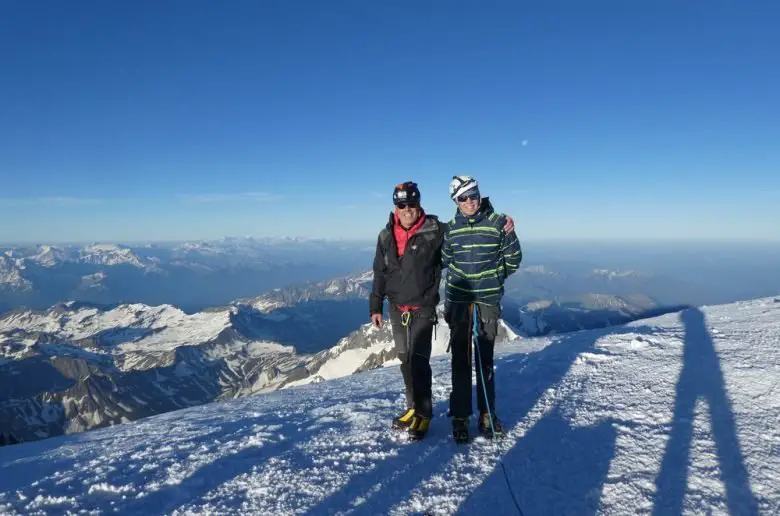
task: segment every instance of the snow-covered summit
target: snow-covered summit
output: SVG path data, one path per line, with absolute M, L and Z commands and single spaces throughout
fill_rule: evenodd
M 144 268 L 146 265 L 130 248 L 115 244 L 101 244 L 97 243 L 83 248 L 79 251 L 80 260 L 85 263 L 114 266 L 113 265 L 125 264 L 140 268 Z
M 528 266 L 521 266 L 521 272 L 528 274 L 532 274 L 546 276 L 554 276 L 558 275 L 558 273 L 549 269 L 543 265 L 530 265 Z
M 284 288 L 278 288 L 254 298 L 236 301 L 237 303 L 250 305 L 258 310 L 266 312 L 283 307 L 287 307 L 313 300 L 321 301 L 328 300 L 367 299 L 371 289 L 373 277 L 372 271 L 364 271 L 359 273 L 318 282 L 302 284 Z
M 591 271 L 591 275 L 601 277 L 612 280 L 616 279 L 635 278 L 642 278 L 646 276 L 646 275 L 640 272 L 632 270 L 621 270 L 599 269 L 595 269 Z
M 60 247 L 49 245 L 41 245 L 38 248 L 36 253 L 29 257 L 30 260 L 44 267 L 50 268 L 71 260 L 70 254 L 68 250 Z
M 23 261 L 20 259 L 15 259 L 4 254 L 0 256 L 0 289 L 10 289 L 22 291 L 28 290 L 32 288 L 32 283 L 24 277 L 23 272 L 25 268 Z
M 0 512 L 7 514 L 63 513 L 184 514 L 521 514 L 777 514 L 780 510 L 780 433 L 777 422 L 780 417 L 780 298 L 770 298 L 689 310 L 617 327 L 514 342 L 496 352 L 497 407 L 508 434 L 495 444 L 479 438 L 462 447 L 452 444 L 446 412 L 449 389 L 449 356 L 433 359 L 435 417 L 429 435 L 422 442 L 406 442 L 390 430 L 388 422 L 404 408 L 400 372 L 394 366 L 349 377 L 165 414 L 128 425 L 73 436 L 0 448 Z
M 56 308 L 44 311 L 17 311 L 0 318 L 0 334 L 21 330 L 32 333 L 43 333 L 54 334 L 63 340 L 76 341 L 93 338 L 103 352 L 118 354 L 134 351 L 169 351 L 181 345 L 206 342 L 217 337 L 221 331 L 230 325 L 229 308 L 222 311 L 202 312 L 190 315 L 171 305 L 150 306 L 136 303 L 120 305 L 108 310 L 73 302 L 63 304 L 64 310 Z

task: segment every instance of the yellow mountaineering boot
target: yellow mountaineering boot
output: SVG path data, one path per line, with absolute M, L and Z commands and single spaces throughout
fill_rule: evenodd
M 425 437 L 429 429 L 430 425 L 430 418 L 425 417 L 418 414 L 415 414 L 412 419 L 412 422 L 409 426 L 407 432 L 411 440 L 419 440 Z
M 408 408 L 402 415 L 394 419 L 392 425 L 393 429 L 403 430 L 408 428 L 412 423 L 415 412 L 415 408 Z
M 496 437 L 501 437 L 504 433 L 503 426 L 498 418 L 495 414 L 490 415 L 488 412 L 482 412 L 479 419 L 478 428 L 481 434 L 485 437 L 489 439 Z M 492 426 L 491 423 L 491 418 L 492 420 Z

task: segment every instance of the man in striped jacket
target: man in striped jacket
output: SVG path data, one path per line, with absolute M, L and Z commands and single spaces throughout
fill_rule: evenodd
M 506 234 L 502 229 L 505 223 L 505 215 L 495 212 L 488 198 L 481 197 L 477 181 L 468 176 L 455 176 L 450 185 L 450 196 L 458 207 L 455 217 L 448 223 L 442 247 L 443 265 L 448 268 L 445 295 L 445 318 L 451 330 L 450 344 L 452 353 L 452 391 L 450 397 L 450 414 L 452 418 L 454 440 L 458 442 L 468 442 L 468 418 L 472 414 L 471 377 L 472 333 L 476 324 L 478 336 L 474 352 L 477 375 L 477 403 L 480 414 L 478 425 L 479 431 L 488 438 L 504 432 L 495 411 L 495 387 L 493 366 L 494 344 L 498 329 L 505 280 L 518 269 L 522 259 L 521 247 L 514 230 Z

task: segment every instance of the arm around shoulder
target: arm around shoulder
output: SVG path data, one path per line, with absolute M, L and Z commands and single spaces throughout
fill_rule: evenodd
M 514 230 L 505 235 L 504 244 L 502 251 L 506 268 L 507 276 L 511 275 L 518 270 L 523 257 L 521 245 Z

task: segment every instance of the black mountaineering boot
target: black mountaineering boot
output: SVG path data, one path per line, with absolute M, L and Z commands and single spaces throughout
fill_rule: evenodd
M 453 437 L 457 444 L 461 444 L 468 443 L 469 441 L 468 417 L 464 418 L 458 418 L 452 417 Z
M 402 415 L 394 419 L 392 423 L 392 428 L 399 430 L 404 430 L 408 428 L 412 423 L 415 413 L 415 409 L 409 407 Z

